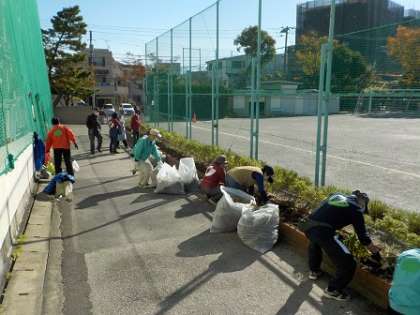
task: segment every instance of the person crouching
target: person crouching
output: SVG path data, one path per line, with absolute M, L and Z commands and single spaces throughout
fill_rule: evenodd
M 207 168 L 205 174 L 200 184 L 201 191 L 206 194 L 207 198 L 210 203 L 214 204 L 222 197 L 222 193 L 219 187 L 225 183 L 226 167 L 227 163 L 225 155 L 219 155 Z
M 139 173 L 139 187 L 143 188 L 148 186 L 150 179 L 151 183 L 151 187 L 156 187 L 156 174 L 150 161 L 148 157 L 152 156 L 156 162 L 161 162 L 161 156 L 157 147 L 156 142 L 157 139 L 162 137 L 157 129 L 151 129 L 148 134 L 139 139 L 135 145 L 133 151 L 134 155 L 134 159 L 136 163 L 136 167 L 133 171 L 133 174 L 137 172 Z

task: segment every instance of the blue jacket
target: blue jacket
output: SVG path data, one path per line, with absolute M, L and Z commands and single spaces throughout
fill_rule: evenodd
M 35 168 L 36 171 L 40 171 L 44 163 L 45 157 L 45 146 L 42 140 L 36 137 L 34 140 L 33 147 L 33 149 Z
M 53 177 L 49 183 L 44 189 L 43 192 L 50 195 L 55 194 L 56 190 L 56 184 L 59 183 L 67 181 L 69 181 L 74 184 L 75 180 L 74 176 L 70 175 L 65 172 L 61 172 Z
M 158 151 L 155 141 L 151 141 L 148 137 L 149 136 L 145 136 L 140 139 L 137 142 L 134 148 L 134 157 L 135 161 L 144 161 L 148 159 L 150 155 L 151 156 L 157 161 L 161 161 L 161 157 Z

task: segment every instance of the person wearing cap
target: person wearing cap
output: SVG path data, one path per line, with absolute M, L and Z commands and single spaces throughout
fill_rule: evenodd
M 72 165 L 71 156 L 71 152 L 70 148 L 72 142 L 77 150 L 78 148 L 74 132 L 70 128 L 66 126 L 61 124 L 59 118 L 55 117 L 51 121 L 53 126 L 48 133 L 46 143 L 45 153 L 46 157 L 49 153 L 52 146 L 54 154 L 54 161 L 55 173 L 58 174 L 62 172 L 61 164 L 64 157 L 67 173 L 70 175 L 74 176 L 74 171 Z
M 133 171 L 134 175 L 137 171 L 139 174 L 139 187 L 146 187 L 151 179 L 151 186 L 156 186 L 156 172 L 154 172 L 153 166 L 149 159 L 151 156 L 157 162 L 161 162 L 161 156 L 157 147 L 156 142 L 157 139 L 162 137 L 157 129 L 151 129 L 148 134 L 139 139 L 135 145 L 133 150 L 134 158 L 136 163 L 136 167 Z
M 218 201 L 222 197 L 222 193 L 220 189 L 220 185 L 224 185 L 225 181 L 226 169 L 227 162 L 226 160 L 226 156 L 220 154 L 207 168 L 204 176 L 201 181 L 200 186 L 202 192 L 206 194 L 209 202 L 214 203 Z
M 308 250 L 310 272 L 309 277 L 312 281 L 317 279 L 323 274 L 320 268 L 322 261 L 322 252 L 324 251 L 336 267 L 336 274 L 330 281 L 328 286 L 324 292 L 324 297 L 335 299 L 341 301 L 346 301 L 351 297 L 343 290 L 350 282 L 354 275 L 357 263 L 346 246 L 339 239 L 335 232 L 345 226 L 352 225 L 360 242 L 373 254 L 378 254 L 380 249 L 373 243 L 367 232 L 363 215 L 367 213 L 369 200 L 368 195 L 357 190 L 350 195 L 346 195 L 339 193 L 335 193 L 322 202 L 320 206 L 310 214 L 307 221 L 301 224 L 300 228 L 304 231 L 310 242 Z
M 264 204 L 268 201 L 268 197 L 265 189 L 264 182 L 266 181 L 271 184 L 273 181 L 274 169 L 270 166 L 266 165 L 262 168 L 251 166 L 246 166 L 236 167 L 228 171 L 226 177 L 226 186 L 229 187 L 239 189 L 249 193 L 253 195 L 254 194 L 255 184 L 258 188 L 259 200 L 259 204 Z

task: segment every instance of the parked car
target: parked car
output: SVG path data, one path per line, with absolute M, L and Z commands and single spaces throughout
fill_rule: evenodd
M 106 117 L 110 117 L 115 111 L 114 106 L 111 104 L 105 104 L 103 108 L 103 111 Z
M 135 113 L 133 105 L 129 103 L 122 103 L 120 107 L 120 113 L 125 116 L 131 116 Z

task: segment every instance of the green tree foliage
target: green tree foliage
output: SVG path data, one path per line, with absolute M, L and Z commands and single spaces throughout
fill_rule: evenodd
M 258 30 L 258 26 L 249 26 L 242 31 L 237 37 L 234 41 L 234 45 L 237 46 L 237 51 L 239 52 L 243 49 L 246 55 L 256 57 L 257 53 L 258 43 L 257 45 Z M 274 58 L 275 54 L 275 45 L 276 41 L 265 31 L 261 29 L 261 63 L 264 64 L 270 61 Z
M 398 26 L 396 37 L 389 37 L 387 41 L 388 54 L 398 61 L 403 69 L 404 73 L 399 83 L 404 87 L 409 88 L 420 88 L 420 27 L 410 27 Z
M 373 72 L 361 54 L 340 43 L 336 41 L 334 43 L 331 90 L 334 92 L 357 92 L 365 88 L 371 83 L 373 76 Z M 311 89 L 318 89 L 321 53 L 321 45 L 327 42 L 327 36 L 320 37 L 314 33 L 306 35 L 302 35 L 299 41 L 296 53 L 296 58 L 301 70 L 298 80 L 302 81 L 302 88 Z
M 86 58 L 86 44 L 82 43 L 82 37 L 86 32 L 86 26 L 81 15 L 78 5 L 66 8 L 56 13 L 58 14 L 51 19 L 52 27 L 46 30 L 42 30 L 44 47 L 48 69 L 48 75 L 51 87 L 52 93 L 56 96 L 53 103 L 57 105 L 63 97 L 67 105 L 70 103 L 73 97 L 85 98 L 93 93 L 94 86 L 94 82 L 91 77 L 91 72 L 82 66 Z

